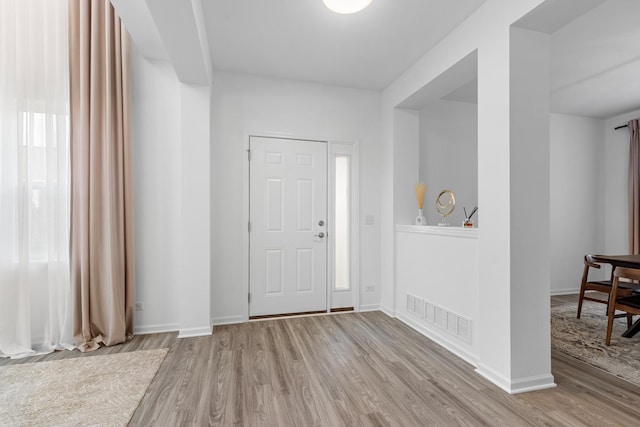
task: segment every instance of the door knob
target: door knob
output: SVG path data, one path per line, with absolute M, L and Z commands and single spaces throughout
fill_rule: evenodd
M 313 236 L 317 237 L 322 238 L 325 236 L 324 232 L 320 232 L 320 233 Z

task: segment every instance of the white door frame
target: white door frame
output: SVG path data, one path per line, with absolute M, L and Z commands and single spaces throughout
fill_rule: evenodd
M 249 172 L 250 168 L 249 157 L 250 137 L 280 138 L 307 141 L 327 142 L 327 173 L 329 185 L 334 182 L 335 170 L 333 161 L 336 154 L 349 155 L 351 159 L 351 222 L 350 233 L 351 245 L 350 249 L 351 263 L 350 279 L 353 292 L 354 311 L 359 311 L 360 299 L 360 247 L 359 230 L 360 226 L 359 215 L 359 152 L 358 141 L 341 141 L 322 138 L 267 132 L 245 132 L 241 154 L 243 159 L 243 275 L 241 292 L 245 300 L 242 317 L 245 322 L 249 320 L 249 302 L 248 297 L 250 288 L 249 279 L 250 260 L 249 253 L 250 238 L 248 225 L 250 220 L 249 211 L 250 190 L 249 185 Z M 327 264 L 327 313 L 331 309 L 334 272 L 333 251 L 331 243 L 333 235 L 329 234 Z M 335 198 L 335 192 L 332 185 L 327 186 L 328 210 L 332 210 Z M 328 224 L 330 234 L 333 224 Z

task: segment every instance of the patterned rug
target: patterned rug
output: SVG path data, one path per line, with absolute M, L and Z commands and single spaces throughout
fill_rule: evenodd
M 625 338 L 620 335 L 627 329 L 625 318 L 615 318 L 610 347 L 605 345 L 607 322 L 606 309 L 604 305 L 587 302 L 583 304 L 581 319 L 576 319 L 577 303 L 551 307 L 551 320 L 552 348 L 562 352 L 628 381 L 640 385 L 640 333 L 632 338 Z
M 88 356 L 52 361 L 4 366 L 0 367 L 0 426 L 126 426 L 168 352 L 167 348 L 96 356 Z

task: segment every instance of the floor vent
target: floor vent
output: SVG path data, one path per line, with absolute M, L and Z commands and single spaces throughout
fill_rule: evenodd
M 411 294 L 407 294 L 407 304 L 406 308 L 408 312 L 420 318 L 423 318 L 424 310 L 424 301 L 420 298 Z

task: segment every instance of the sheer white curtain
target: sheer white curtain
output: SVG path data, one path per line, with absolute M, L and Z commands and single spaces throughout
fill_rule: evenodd
M 21 357 L 56 349 L 73 347 L 69 269 L 69 92 L 68 17 L 67 0 L 0 0 L 0 357 Z

